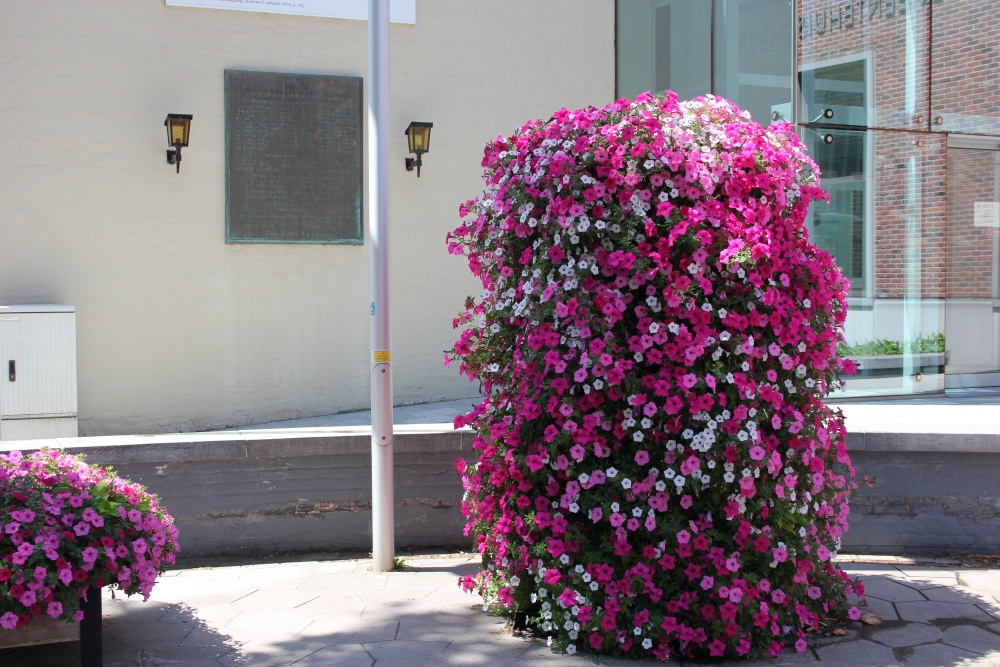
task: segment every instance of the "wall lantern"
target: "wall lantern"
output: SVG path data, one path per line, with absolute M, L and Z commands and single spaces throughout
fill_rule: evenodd
M 429 146 L 431 130 L 433 123 L 412 121 L 405 131 L 408 141 L 408 147 L 410 153 L 416 154 L 417 158 L 406 158 L 405 163 L 407 171 L 412 171 L 415 165 L 417 172 L 417 176 L 420 176 L 421 158 L 422 154 L 429 152 Z
M 177 173 L 179 173 L 181 158 L 181 147 L 187 147 L 189 142 L 190 126 L 193 115 L 187 114 L 168 114 L 163 124 L 167 127 L 168 143 L 171 147 L 166 150 L 168 164 L 176 164 Z

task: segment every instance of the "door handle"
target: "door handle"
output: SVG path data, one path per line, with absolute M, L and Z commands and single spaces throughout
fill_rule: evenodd
M 16 360 L 8 360 L 8 378 L 11 383 L 16 381 Z

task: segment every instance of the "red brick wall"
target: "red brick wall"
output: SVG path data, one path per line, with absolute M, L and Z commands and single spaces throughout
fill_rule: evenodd
M 952 148 L 948 153 L 948 186 L 953 195 L 948 199 L 947 220 L 947 292 L 949 296 L 960 298 L 990 298 L 992 294 L 993 268 L 993 247 L 998 231 L 994 228 L 974 227 L 974 202 L 979 201 L 995 201 L 996 190 L 995 167 L 987 162 L 991 155 L 978 151 Z
M 881 298 L 990 296 L 992 231 L 971 226 L 972 201 L 993 201 L 993 167 L 976 160 L 952 151 L 950 171 L 945 132 L 1000 134 L 1000 0 L 801 0 L 798 4 L 799 35 L 797 54 L 800 70 L 839 59 L 867 58 L 875 82 L 868 90 L 870 138 L 874 143 L 874 221 L 874 296 Z M 908 276 L 916 274 L 918 284 L 907 285 Z

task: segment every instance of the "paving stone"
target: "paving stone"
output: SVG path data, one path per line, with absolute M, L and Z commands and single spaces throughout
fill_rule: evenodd
M 915 601 L 925 600 L 924 596 L 918 591 L 910 587 L 896 581 L 886 578 L 876 578 L 865 582 L 865 596 L 871 598 L 873 597 L 892 602 Z
M 922 623 L 908 623 L 899 627 L 872 630 L 868 635 L 868 639 L 893 648 L 898 648 L 926 643 L 931 643 L 940 641 L 942 637 L 942 630 L 934 626 Z
M 588 653 L 579 653 L 571 655 L 555 651 L 542 642 L 538 641 L 521 653 L 521 660 L 524 664 L 534 666 L 557 665 L 561 667 L 587 667 L 598 664 L 599 656 Z
M 350 592 L 358 592 L 381 590 L 385 588 L 387 579 L 386 575 L 359 574 L 353 573 L 331 573 L 329 574 L 315 574 L 297 587 L 307 590 Z
M 982 591 L 986 592 L 996 597 L 1000 597 L 1000 570 L 973 570 L 969 571 L 964 571 L 959 574 L 959 581 L 962 585 Z
M 159 578 L 151 591 L 151 600 L 166 602 L 183 602 L 190 596 L 196 594 L 206 586 L 210 580 L 200 578 L 174 577 L 172 578 Z M 121 599 L 142 600 L 141 596 L 132 596 L 128 598 L 119 591 L 114 591 L 114 598 Z M 104 588 L 106 600 L 111 597 L 111 589 Z
M 216 580 L 208 581 L 203 588 L 189 595 L 184 602 L 194 606 L 224 604 L 231 604 L 244 597 L 256 591 L 257 587 L 237 579 L 231 580 Z
M 316 574 L 315 573 L 297 564 L 286 564 L 279 566 L 263 566 L 257 570 L 241 574 L 240 579 L 246 581 L 262 590 L 281 589 L 286 591 L 297 587 Z
M 442 652 L 448 664 L 467 665 L 506 665 L 520 667 L 524 667 L 525 663 L 520 658 L 525 649 L 524 643 L 517 641 L 506 641 L 480 637 L 477 641 L 449 644 Z
M 905 667 L 941 667 L 945 665 L 969 665 L 968 661 L 980 657 L 975 654 L 943 644 L 925 644 L 913 647 L 912 651 L 905 658 Z
M 103 628 L 103 646 L 126 650 L 146 648 L 174 647 L 178 646 L 188 633 L 188 629 L 179 624 L 145 623 L 113 622 Z
M 232 606 L 242 611 L 295 609 L 308 602 L 318 599 L 321 595 L 321 591 L 305 589 L 295 589 L 278 591 L 273 589 L 269 590 L 260 589 L 234 602 Z
M 987 603 L 996 603 L 996 601 L 992 596 L 985 592 L 960 586 L 954 585 L 952 586 L 936 587 L 921 591 L 927 599 L 949 602 L 965 602 L 974 604 Z
M 969 625 L 958 625 L 946 629 L 943 634 L 942 642 L 949 645 L 981 654 L 986 654 L 992 651 L 1000 651 L 1000 635 L 978 627 Z
M 182 665 L 186 666 L 190 663 L 210 663 L 219 664 L 218 659 L 234 650 L 234 647 L 218 646 L 205 646 L 203 647 L 179 647 L 148 649 L 140 650 L 141 663 L 143 667 L 165 667 L 177 665 Z
M 217 660 L 225 667 L 286 667 L 326 647 L 318 642 L 287 641 L 249 643 L 221 657 Z
M 307 627 L 314 620 L 310 617 L 293 610 L 286 610 L 279 613 L 272 613 L 268 611 L 243 611 L 226 624 L 226 628 L 251 638 L 263 641 L 285 639 L 294 637 Z
M 982 622 L 989 622 L 993 620 L 991 616 L 973 604 L 967 603 L 957 603 L 933 601 L 913 601 L 911 602 L 897 602 L 895 606 L 899 615 L 902 620 L 926 623 L 932 623 L 937 620 L 947 620 L 951 619 L 968 620 Z
M 900 573 L 896 566 L 890 563 L 874 563 L 866 562 L 862 563 L 844 562 L 836 560 L 836 564 L 853 577 L 859 577 L 882 576 L 887 573 Z
M 398 631 L 399 623 L 397 619 L 378 619 L 347 618 L 345 619 L 325 619 L 312 621 L 295 636 L 299 639 L 308 640 L 319 642 L 325 645 L 340 644 L 360 644 L 372 642 L 384 642 L 394 640 Z
M 331 560 L 329 561 L 311 561 L 301 562 L 297 564 L 300 568 L 314 574 L 340 574 L 351 573 L 365 565 L 358 561 L 348 560 Z
M 171 611 L 172 606 L 166 603 L 150 600 L 144 603 L 140 598 L 136 600 L 120 599 L 102 599 L 102 613 L 104 619 L 113 619 L 125 622 L 152 622 L 160 620 Z
M 353 618 L 360 616 L 367 606 L 356 593 L 337 592 L 333 594 L 325 594 L 303 603 L 296 607 L 296 610 L 314 619 Z
M 372 667 L 374 659 L 362 646 L 334 646 L 324 648 L 302 658 L 294 663 L 294 667 Z
M 893 603 L 873 597 L 868 599 L 868 606 L 862 611 L 874 611 L 885 621 L 894 621 L 900 619 Z
M 197 626 L 188 632 L 187 636 L 182 640 L 179 646 L 186 647 L 225 646 L 231 649 L 236 648 L 252 639 L 235 632 L 222 632 L 216 629 Z
M 822 664 L 836 664 L 853 665 L 854 667 L 867 666 L 893 667 L 899 664 L 891 648 L 866 640 L 861 640 L 853 642 L 847 642 L 815 649 Z
M 174 623 L 187 621 L 214 628 L 224 627 L 226 623 L 236 616 L 241 610 L 229 604 L 220 605 L 199 605 L 195 608 L 177 605 L 172 605 L 164 616 L 158 620 L 162 623 Z
M 933 577 L 888 577 L 893 581 L 918 591 L 943 587 L 956 586 L 957 580 L 955 576 L 951 576 L 931 578 Z
M 398 664 L 407 664 L 399 661 L 408 659 L 410 665 L 435 665 L 445 661 L 444 652 L 450 642 L 443 641 L 397 640 L 365 643 L 364 648 L 376 661 L 378 665 L 397 663 Z

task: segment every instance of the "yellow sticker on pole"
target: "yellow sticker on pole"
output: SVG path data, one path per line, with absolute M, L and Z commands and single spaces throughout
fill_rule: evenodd
M 391 350 L 375 350 L 373 353 L 375 363 L 385 363 L 391 361 Z

